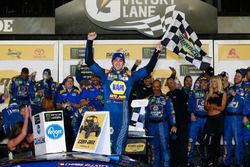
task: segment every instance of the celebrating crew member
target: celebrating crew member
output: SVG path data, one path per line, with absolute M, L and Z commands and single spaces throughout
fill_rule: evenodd
M 169 167 L 170 165 L 169 139 L 170 137 L 169 133 L 176 133 L 177 129 L 175 126 L 175 114 L 173 106 L 171 99 L 162 94 L 161 89 L 161 82 L 158 80 L 154 80 L 152 86 L 153 90 L 153 94 L 149 96 L 148 101 L 149 99 L 149 103 L 146 109 L 145 121 L 145 125 L 144 126 L 148 135 L 150 136 L 154 136 L 154 138 L 149 140 L 151 147 L 152 145 L 153 157 L 153 166 L 156 167 L 160 166 Z M 169 121 L 171 126 L 171 131 L 169 128 Z

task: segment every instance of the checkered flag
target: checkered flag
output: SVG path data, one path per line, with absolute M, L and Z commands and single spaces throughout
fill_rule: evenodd
M 125 29 L 123 28 L 130 29 L 136 29 L 140 32 L 146 35 L 148 35 L 154 37 L 158 37 L 163 35 L 171 22 L 173 13 L 175 8 L 175 5 L 170 6 L 166 7 L 165 12 L 163 16 L 158 15 L 153 17 L 141 20 L 126 22 L 124 23 L 128 25 L 122 26 L 112 26 L 109 28 L 120 29 Z
M 166 48 L 172 51 L 185 59 L 190 62 L 198 68 L 198 69 L 203 70 L 207 69 L 210 66 L 211 62 L 211 57 L 208 57 L 204 50 L 202 48 L 202 44 L 193 30 L 189 25 L 185 19 L 185 14 L 181 12 L 177 11 L 175 11 L 173 15 L 174 16 L 168 28 L 168 29 L 162 39 L 161 44 L 165 46 L 166 46 Z
M 136 107 L 138 108 L 133 108 L 133 110 L 131 111 L 133 111 L 130 125 L 137 127 L 135 128 L 139 128 L 143 129 L 143 127 L 145 119 L 145 107 Z

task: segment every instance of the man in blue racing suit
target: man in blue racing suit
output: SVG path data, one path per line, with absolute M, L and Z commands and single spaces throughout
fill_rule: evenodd
M 245 156 L 244 165 L 246 166 L 250 166 L 250 67 L 248 67 L 246 73 L 246 79 L 248 79 L 244 82 L 245 94 L 245 98 L 243 114 L 243 124 L 245 125 L 243 131 L 243 139 L 245 147 L 244 152 Z
M 28 68 L 24 67 L 21 71 L 21 75 L 12 78 L 12 80 L 10 86 L 10 103 L 15 102 L 20 105 L 21 104 L 31 104 L 33 101 L 35 97 L 35 82 L 29 80 L 29 72 Z
M 207 78 L 203 77 L 199 79 L 200 85 L 200 87 L 196 89 L 198 90 L 193 90 L 190 94 L 188 102 L 188 109 L 190 113 L 191 111 L 191 120 L 189 130 L 189 134 L 188 153 L 188 166 L 192 166 L 193 164 L 193 156 L 195 148 L 196 142 L 197 140 L 202 147 L 202 142 L 203 132 L 206 120 L 207 112 L 204 108 L 204 103 L 206 95 L 206 91 L 208 90 L 208 82 Z M 203 156 L 201 153 L 201 161 L 203 160 Z
M 228 96 L 225 120 L 224 125 L 224 142 L 225 146 L 224 165 L 226 166 L 230 166 L 232 162 L 232 139 L 234 139 L 235 143 L 235 165 L 240 167 L 243 163 L 243 148 L 244 150 L 243 143 L 243 122 L 242 124 L 243 116 L 244 100 L 245 92 L 243 84 L 243 79 L 246 75 L 241 71 L 243 70 L 236 70 L 236 73 L 234 79 L 234 85 L 228 89 Z
M 39 87 L 44 90 L 44 96 L 48 96 L 53 98 L 54 99 L 56 91 L 56 89 L 58 85 L 57 83 L 53 81 L 53 79 L 51 75 L 51 70 L 47 68 L 43 70 L 43 79 L 37 82 L 36 86 Z
M 152 146 L 153 156 L 153 166 L 156 167 L 164 166 L 165 167 L 169 167 L 170 165 L 170 153 L 169 148 L 170 132 L 172 133 L 176 133 L 177 129 L 175 126 L 176 123 L 175 118 L 175 113 L 171 99 L 161 93 L 161 83 L 159 80 L 155 80 L 152 85 L 153 91 L 153 95 L 150 95 L 148 99 L 149 103 L 146 109 L 145 120 L 144 126 L 148 135 L 150 136 L 154 136 L 154 138 L 149 140 L 150 145 Z M 172 127 L 170 131 L 169 125 L 169 123 Z
M 85 62 L 92 72 L 96 74 L 102 81 L 102 85 L 104 90 L 104 109 L 110 112 L 111 137 L 111 149 L 113 154 L 122 154 L 126 143 L 128 127 L 128 107 L 127 105 L 131 90 L 135 81 L 143 78 L 152 72 L 155 66 L 158 59 L 158 55 L 162 46 L 159 43 L 157 46 L 152 57 L 147 65 L 139 70 L 132 73 L 127 70 L 123 68 L 125 63 L 125 56 L 121 53 L 117 53 L 113 54 L 112 59 L 112 67 L 109 71 L 102 68 L 94 61 L 93 56 L 93 41 L 98 35 L 94 32 L 89 32 L 88 37 L 86 49 Z

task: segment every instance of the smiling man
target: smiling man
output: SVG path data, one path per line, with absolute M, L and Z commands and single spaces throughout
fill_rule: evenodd
M 110 112 L 111 139 L 112 144 L 111 149 L 113 154 L 122 154 L 126 143 L 128 127 L 128 107 L 127 103 L 130 95 L 131 90 L 135 81 L 143 78 L 152 72 L 157 62 L 159 53 L 162 47 L 161 44 L 158 44 L 148 64 L 143 68 L 137 71 L 133 72 L 128 71 L 124 66 L 125 62 L 125 58 L 124 54 L 120 53 L 114 53 L 112 56 L 112 66 L 110 70 L 106 70 L 102 68 L 94 61 L 93 56 L 93 41 L 98 35 L 94 32 L 90 32 L 88 35 L 88 39 L 86 49 L 85 62 L 93 73 L 95 73 L 100 79 L 101 77 L 104 93 L 104 110 Z

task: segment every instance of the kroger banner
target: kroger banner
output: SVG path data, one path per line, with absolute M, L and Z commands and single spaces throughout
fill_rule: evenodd
M 91 31 L 95 31 L 101 34 L 142 34 L 151 37 L 159 37 L 163 35 L 167 28 L 172 18 L 173 11 L 178 10 L 185 13 L 188 21 L 197 33 L 217 33 L 217 9 L 214 7 L 206 3 L 199 0 L 191 0 L 187 1 L 179 0 L 74 0 L 56 9 L 56 33 L 61 34 L 82 34 Z

